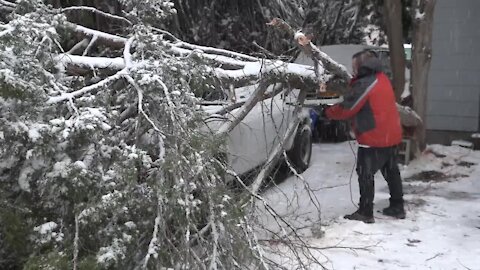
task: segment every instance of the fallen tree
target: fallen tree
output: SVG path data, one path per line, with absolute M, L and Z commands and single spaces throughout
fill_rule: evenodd
M 280 82 L 300 88 L 303 92 L 324 83 L 326 71 L 275 60 L 263 59 L 228 51 L 194 45 L 181 41 L 166 31 L 131 21 L 130 34 L 107 33 L 69 22 L 60 9 L 52 9 L 39 1 L 20 0 L 9 4 L 10 21 L 0 25 L 0 138 L 2 142 L 0 149 L 0 201 L 2 205 L 0 212 L 0 267 L 30 267 L 87 269 L 102 268 L 174 268 L 197 269 L 276 267 L 276 263 L 264 257 L 266 247 L 257 241 L 253 211 L 256 199 L 260 198 L 257 188 L 246 188 L 245 192 L 237 193 L 230 189 L 225 180 L 225 173 L 230 169 L 220 157 L 223 138 L 259 99 L 252 95 L 238 115 L 213 138 L 199 132 L 206 114 L 200 110 L 198 92 L 260 83 L 257 94 L 263 93 L 265 84 Z M 270 155 L 276 160 L 281 148 Z M 85 8 L 69 8 L 68 14 Z M 291 134 L 296 127 L 294 122 L 288 130 Z M 101 16 L 110 15 L 90 9 Z
M 297 32 L 292 36 L 299 45 L 311 51 L 318 64 L 310 67 L 269 59 L 264 59 L 229 51 L 186 43 L 166 31 L 126 18 L 132 25 L 126 28 L 130 34 L 107 33 L 69 22 L 63 14 L 82 10 L 86 8 L 52 9 L 39 1 L 20 0 L 6 5 L 12 14 L 9 23 L 0 25 L 0 140 L 0 178 L 3 182 L 0 192 L 2 207 L 0 211 L 0 256 L 4 265 L 20 267 L 37 266 L 57 268 L 91 269 L 96 267 L 111 268 L 177 268 L 196 269 L 278 267 L 275 262 L 265 258 L 265 247 L 257 239 L 253 210 L 261 199 L 258 189 L 284 151 L 283 144 L 296 130 L 299 118 L 291 122 L 286 135 L 274 149 L 252 185 L 239 194 L 229 189 L 225 179 L 225 173 L 234 174 L 221 158 L 221 146 L 226 135 L 248 114 L 270 83 L 282 83 L 301 90 L 295 109 L 298 114 L 307 91 L 315 91 L 322 84 L 346 84 L 349 78 L 347 73 Z M 198 109 L 200 98 L 197 92 L 228 89 L 251 84 L 259 84 L 255 92 L 212 138 L 200 132 L 205 113 Z M 300 263 L 309 250 L 298 251 L 299 236 L 287 236 L 289 247 Z M 150 14 L 148 3 L 127 1 L 139 15 Z M 282 230 L 291 232 L 296 230 L 274 212 L 269 212 L 281 225 Z M 152 7 L 170 11 L 169 1 L 155 1 Z M 111 15 L 87 8 L 101 16 Z

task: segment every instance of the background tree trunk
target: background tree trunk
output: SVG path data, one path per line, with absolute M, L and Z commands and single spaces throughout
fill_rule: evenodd
M 383 8 L 384 10 L 385 18 L 384 22 L 386 29 L 388 40 L 390 55 L 390 60 L 393 76 L 393 86 L 395 93 L 396 100 L 399 101 L 405 86 L 405 54 L 403 46 L 402 12 L 402 5 L 401 0 L 385 0 Z
M 434 9 L 436 0 L 418 0 L 413 2 L 412 16 L 414 23 L 414 30 L 412 54 L 412 86 L 414 109 L 419 115 L 423 121 L 423 125 L 417 127 L 416 135 L 418 143 L 418 147 L 421 152 L 426 148 L 426 122 L 427 102 L 428 78 L 432 54 L 432 39 L 433 21 Z

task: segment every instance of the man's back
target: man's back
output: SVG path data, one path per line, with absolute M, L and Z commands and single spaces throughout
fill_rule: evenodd
M 401 140 L 402 133 L 401 129 L 400 118 L 396 106 L 394 93 L 389 78 L 382 72 L 378 72 L 371 75 L 376 77 L 376 82 L 372 89 L 368 94 L 367 100 L 365 104 L 355 117 L 354 124 L 355 126 L 362 117 L 369 117 L 373 116 L 374 126 L 372 129 L 361 132 L 357 132 L 356 136 L 359 143 L 362 144 L 375 147 L 387 147 L 399 144 Z M 366 116 L 369 112 L 372 116 Z
M 396 107 L 395 98 L 391 83 L 386 75 L 381 70 L 381 63 L 376 59 L 369 59 L 360 65 L 357 77 L 352 80 L 352 90 L 350 94 L 346 96 L 343 102 L 327 110 L 327 117 L 335 119 L 353 119 L 352 124 L 358 143 L 364 145 L 374 147 L 388 147 L 400 144 L 402 135 L 399 115 Z

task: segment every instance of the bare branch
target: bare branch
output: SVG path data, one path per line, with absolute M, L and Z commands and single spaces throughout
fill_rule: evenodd
M 233 130 L 246 116 L 261 99 L 267 88 L 269 84 L 267 81 L 262 81 L 242 107 L 238 112 L 229 116 L 230 121 L 226 121 L 218 130 L 216 134 L 218 136 L 222 136 Z
M 145 112 L 143 109 L 143 92 L 141 89 L 131 76 L 125 73 L 124 78 L 136 89 L 138 97 L 138 111 L 145 117 L 147 121 L 151 124 L 155 131 L 161 133 L 161 131 L 155 124 L 151 119 Z
M 73 270 L 77 270 L 78 259 L 79 245 L 78 247 L 79 241 L 79 217 L 77 214 L 75 217 L 75 231 L 74 242 L 73 261 Z
M 85 38 L 83 39 L 72 47 L 68 52 L 67 50 L 67 54 L 73 54 L 78 50 L 83 47 L 85 47 L 89 45 L 89 42 L 87 38 Z
M 171 33 L 163 29 L 155 28 L 157 27 L 152 27 L 152 31 L 153 30 L 162 34 L 166 36 L 167 36 L 173 40 L 171 41 L 178 42 L 184 42 Z
M 82 88 L 76 91 L 68 93 L 63 93 L 59 96 L 51 97 L 47 100 L 47 104 L 52 104 L 57 103 L 77 97 L 94 90 L 104 86 L 123 77 L 124 75 L 128 75 L 127 71 L 126 69 L 122 69 L 114 75 L 110 76 L 99 82 Z
M 132 22 L 125 18 L 120 16 L 111 14 L 100 10 L 96 8 L 87 6 L 71 6 L 73 7 L 69 7 L 61 9 L 61 12 L 78 11 L 86 11 L 96 13 L 110 19 L 119 20 L 124 22 L 130 25 L 132 25 Z
M 83 53 L 82 56 L 86 56 L 91 48 L 94 44 L 98 38 L 98 36 L 94 35 L 88 44 Z
M 0 4 L 11 8 L 15 9 L 17 5 L 15 3 L 9 2 L 5 0 L 0 0 Z
M 8 6 L 1 6 L 0 4 L 0 10 L 3 10 L 7 12 L 12 12 L 16 9 Z
M 151 240 L 149 244 L 147 255 L 146 255 L 144 260 L 143 269 L 147 269 L 148 264 L 150 257 L 156 253 L 157 246 L 158 240 L 158 232 L 160 225 L 160 221 L 162 217 L 160 216 L 161 212 L 162 211 L 158 210 L 157 216 L 155 219 L 154 229 L 153 234 Z
M 211 225 L 211 229 L 213 237 L 213 250 L 210 261 L 210 264 L 208 268 L 210 270 L 215 270 L 217 269 L 218 251 L 218 245 L 219 233 L 217 229 L 217 225 L 216 225 L 214 209 L 212 199 L 210 194 L 208 194 L 208 199 L 209 197 L 208 204 L 210 215 L 210 220 L 209 224 Z
M 259 189 L 261 185 L 265 180 L 269 173 L 275 165 L 278 159 L 285 149 L 284 150 L 284 145 L 286 145 L 287 140 L 292 137 L 297 130 L 299 123 L 300 125 L 300 120 L 299 113 L 301 109 L 306 96 L 306 91 L 301 91 L 297 99 L 298 104 L 295 109 L 293 115 L 295 115 L 295 119 L 289 124 L 287 131 L 286 131 L 281 143 L 277 144 L 275 148 L 271 151 L 266 162 L 250 187 L 250 189 L 253 194 L 257 194 Z

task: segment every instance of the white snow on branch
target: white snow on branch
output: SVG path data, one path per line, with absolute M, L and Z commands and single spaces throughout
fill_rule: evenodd
M 78 66 L 82 66 L 92 68 L 101 68 L 99 69 L 109 68 L 117 70 L 123 69 L 125 66 L 124 59 L 119 57 L 115 58 L 99 57 L 93 57 L 73 55 L 66 53 L 64 54 L 60 54 L 55 57 L 55 60 L 59 61 L 65 66 L 70 64 Z
M 0 37 L 1 37 L 10 33 L 15 29 L 12 26 L 8 25 L 2 25 L 2 28 L 6 29 L 0 32 Z
M 52 104 L 72 99 L 78 96 L 80 96 L 95 89 L 106 86 L 107 84 L 119 79 L 126 75 L 128 75 L 128 73 L 126 69 L 122 69 L 114 75 L 111 76 L 99 82 L 82 88 L 76 91 L 68 93 L 63 93 L 59 96 L 51 97 L 47 100 L 47 104 Z
M 16 4 L 14 3 L 3 0 L 0 0 L 0 4 L 8 7 L 15 8 L 16 8 Z
M 235 59 L 230 57 L 219 55 L 209 54 L 205 53 L 200 50 L 191 50 L 174 46 L 168 43 L 164 43 L 167 45 L 171 45 L 171 48 L 172 52 L 176 53 L 182 56 L 186 56 L 190 55 L 194 53 L 198 53 L 202 58 L 213 60 L 222 64 L 227 64 L 231 65 L 242 66 L 249 62 L 247 62 Z
M 127 74 L 126 73 L 123 77 L 137 90 L 138 100 L 138 110 L 146 119 L 152 126 L 154 129 L 156 131 L 162 134 L 161 130 L 159 129 L 151 119 L 145 112 L 143 109 L 143 92 L 142 90 L 131 76 Z
M 41 234 L 45 234 L 49 233 L 57 228 L 58 225 L 54 222 L 51 221 L 38 226 L 34 227 L 34 231 L 35 231 Z
M 218 77 L 229 78 L 237 79 L 250 76 L 257 76 L 263 73 L 267 73 L 274 72 L 280 74 L 292 74 L 297 75 L 303 77 L 308 77 L 315 78 L 315 72 L 313 67 L 299 64 L 291 63 L 287 63 L 280 61 L 267 61 L 263 62 L 247 62 L 243 69 L 235 70 L 226 70 L 219 68 L 214 69 Z M 324 69 L 319 72 L 324 74 Z
M 111 34 L 95 30 L 78 25 L 73 25 L 76 32 L 80 32 L 87 36 L 92 36 L 90 37 L 96 36 L 102 39 L 109 40 L 115 43 L 126 43 L 127 39 L 126 38 Z
M 222 49 L 191 44 L 186 42 L 181 41 L 183 42 L 178 42 L 173 45 L 176 47 L 184 48 L 192 50 L 198 50 L 205 53 L 209 54 L 213 53 L 220 56 L 235 57 L 241 59 L 239 60 L 252 61 L 257 61 L 261 60 L 259 58 L 240 53 L 235 52 Z

